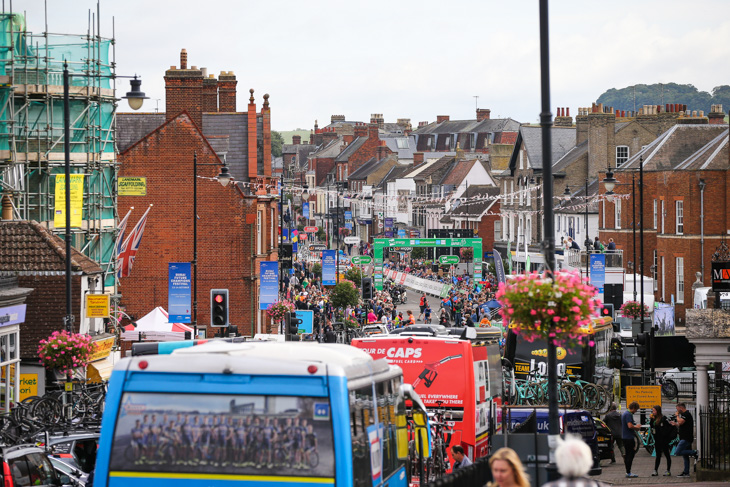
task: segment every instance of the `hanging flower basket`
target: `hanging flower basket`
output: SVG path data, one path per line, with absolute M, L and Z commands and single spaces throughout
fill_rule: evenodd
M 76 369 L 86 367 L 93 352 L 92 340 L 90 336 L 81 334 L 55 331 L 51 336 L 46 339 L 39 342 L 38 353 L 41 362 L 45 368 L 56 371 L 64 375 Z
M 586 343 L 591 329 L 592 317 L 598 316 L 598 304 L 595 299 L 596 289 L 592 286 L 583 282 L 577 273 L 565 272 L 556 272 L 552 280 L 545 275 L 534 272 L 520 275 L 506 283 L 500 283 L 496 298 L 502 305 L 500 313 L 504 322 L 509 322 L 509 328 L 529 342 L 539 339 L 551 340 L 557 346 L 568 347 Z
M 269 306 L 266 311 L 267 315 L 275 322 L 279 322 L 284 319 L 285 314 L 288 312 L 293 312 L 295 308 L 294 304 L 288 301 L 283 300 L 274 303 Z
M 637 301 L 627 301 L 622 304 L 620 311 L 624 317 L 628 317 L 634 319 L 640 319 L 641 315 L 641 303 Z M 645 317 L 649 316 L 649 307 L 644 303 L 644 315 Z

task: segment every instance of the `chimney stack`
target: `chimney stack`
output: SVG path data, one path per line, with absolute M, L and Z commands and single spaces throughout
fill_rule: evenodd
M 379 129 L 384 129 L 384 119 L 383 114 L 379 114 L 378 113 L 374 114 L 371 114 L 370 123 L 373 124 L 377 124 Z
M 424 153 L 422 152 L 414 152 L 413 155 L 413 166 L 416 167 L 423 163 L 424 161 Z
M 369 140 L 374 141 L 378 141 L 379 139 L 379 127 L 377 123 L 370 123 L 368 127 L 368 136 Z
M 202 111 L 205 112 L 218 112 L 218 81 L 213 74 L 206 75 L 207 68 L 202 68 L 203 79 L 202 96 L 202 104 L 203 102 Z
M 708 114 L 709 124 L 723 124 L 725 115 L 722 104 L 712 104 L 710 113 Z
M 572 117 L 570 117 L 568 108 L 559 107 L 557 110 L 557 115 L 554 122 L 554 127 L 573 127 L 573 122 Z
M 367 126 L 363 123 L 358 123 L 358 124 L 354 126 L 354 137 L 367 137 L 368 135 L 368 130 Z
M 376 158 L 378 161 L 382 160 L 386 158 L 390 152 L 390 151 L 386 144 L 386 141 L 382 140 L 377 148 L 376 154 Z
M 346 121 L 346 117 L 343 115 L 331 115 L 331 123 L 339 122 L 343 122 Z
M 233 71 L 221 71 L 218 82 L 219 90 L 219 112 L 226 113 L 236 112 L 236 89 L 237 81 Z
M 438 115 L 437 118 L 437 124 L 442 124 L 440 123 L 448 121 L 450 120 L 450 116 L 446 115 Z
M 322 133 L 323 146 L 327 146 L 328 145 L 334 140 L 338 138 L 338 134 L 333 130 L 327 130 Z
M 292 136 L 292 144 L 295 145 L 300 145 L 301 143 L 301 136 L 297 135 L 293 135 L 295 136 Z
M 490 109 L 477 109 L 476 112 L 476 122 L 480 122 L 484 120 L 489 120 L 491 111 Z
M 183 111 L 187 111 L 190 117 L 199 127 L 202 126 L 203 92 L 203 76 L 202 71 L 193 66 L 188 69 L 188 61 L 186 49 L 182 49 L 180 55 L 181 69 L 172 66 L 166 71 L 164 76 L 165 84 L 166 117 L 168 120 L 174 118 Z
M 420 128 L 428 125 L 430 123 L 426 121 L 420 121 L 418 127 Z

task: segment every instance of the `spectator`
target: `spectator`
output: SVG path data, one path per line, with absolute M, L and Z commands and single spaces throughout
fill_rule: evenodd
M 607 251 L 614 251 L 616 250 L 616 246 L 614 241 L 613 238 L 609 238 Z
M 569 437 L 564 441 L 560 441 L 555 453 L 555 457 L 558 470 L 563 479 L 557 481 L 546 483 L 543 487 L 582 487 L 593 486 L 598 487 L 607 485 L 590 479 L 587 476 L 593 464 L 592 452 L 589 446 L 581 439 L 574 437 Z
M 618 412 L 616 403 L 611 403 L 609 411 L 604 417 L 604 421 L 611 431 L 613 439 L 620 452 L 622 457 L 625 458 L 625 450 L 622 435 L 621 416 Z M 616 463 L 613 444 L 611 446 L 611 463 Z
M 455 462 L 453 466 L 453 471 L 472 465 L 472 461 L 465 454 L 463 447 L 459 445 L 454 445 L 451 450 L 453 458 Z
M 626 478 L 636 478 L 639 476 L 631 472 L 633 460 L 637 449 L 635 432 L 641 429 L 640 425 L 635 423 L 633 415 L 639 408 L 639 404 L 635 401 L 628 405 L 628 410 L 623 413 L 621 417 L 622 429 L 622 438 L 626 452 L 625 453 L 625 462 Z
M 692 450 L 692 445 L 694 434 L 694 423 L 692 415 L 687 409 L 685 403 L 678 403 L 676 407 L 677 413 L 676 421 L 670 422 L 671 425 L 678 427 L 680 441 L 675 450 L 675 456 L 684 456 L 684 471 L 677 477 L 690 477 L 690 473 L 689 468 L 690 464 L 689 457 L 693 457 L 697 459 L 698 455 L 696 450 Z
M 493 454 L 489 460 L 489 464 L 492 472 L 493 484 L 497 487 L 530 487 L 530 483 L 523 466 L 516 452 L 510 448 L 500 448 Z

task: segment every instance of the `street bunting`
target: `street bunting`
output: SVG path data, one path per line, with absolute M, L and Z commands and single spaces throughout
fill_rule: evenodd
M 168 319 L 170 323 L 191 323 L 191 262 L 183 262 L 181 263 L 168 263 L 168 275 L 169 279 L 168 294 Z

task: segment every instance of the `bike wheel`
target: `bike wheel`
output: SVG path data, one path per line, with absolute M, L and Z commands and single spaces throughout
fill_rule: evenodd
M 601 396 L 599 390 L 595 384 L 587 384 L 582 387 L 583 403 L 583 408 L 587 409 L 591 411 L 596 411 L 600 408 L 601 400 Z
M 661 392 L 669 399 L 673 399 L 677 397 L 678 393 L 678 388 L 675 382 L 670 380 L 666 380 L 668 381 L 663 382 L 661 386 Z
M 597 412 L 601 415 L 603 415 L 607 413 L 610 407 L 612 398 L 608 390 L 604 386 L 597 385 L 600 395 L 600 403 L 599 408 Z
M 31 414 L 40 421 L 49 424 L 54 424 L 59 422 L 62 417 L 62 406 L 59 401 L 50 396 L 45 396 L 36 401 L 33 401 L 31 409 Z
M 579 407 L 583 400 L 582 395 L 580 388 L 576 385 L 570 382 L 567 382 L 562 385 L 566 388 L 569 396 L 569 402 L 567 407 L 572 408 Z

